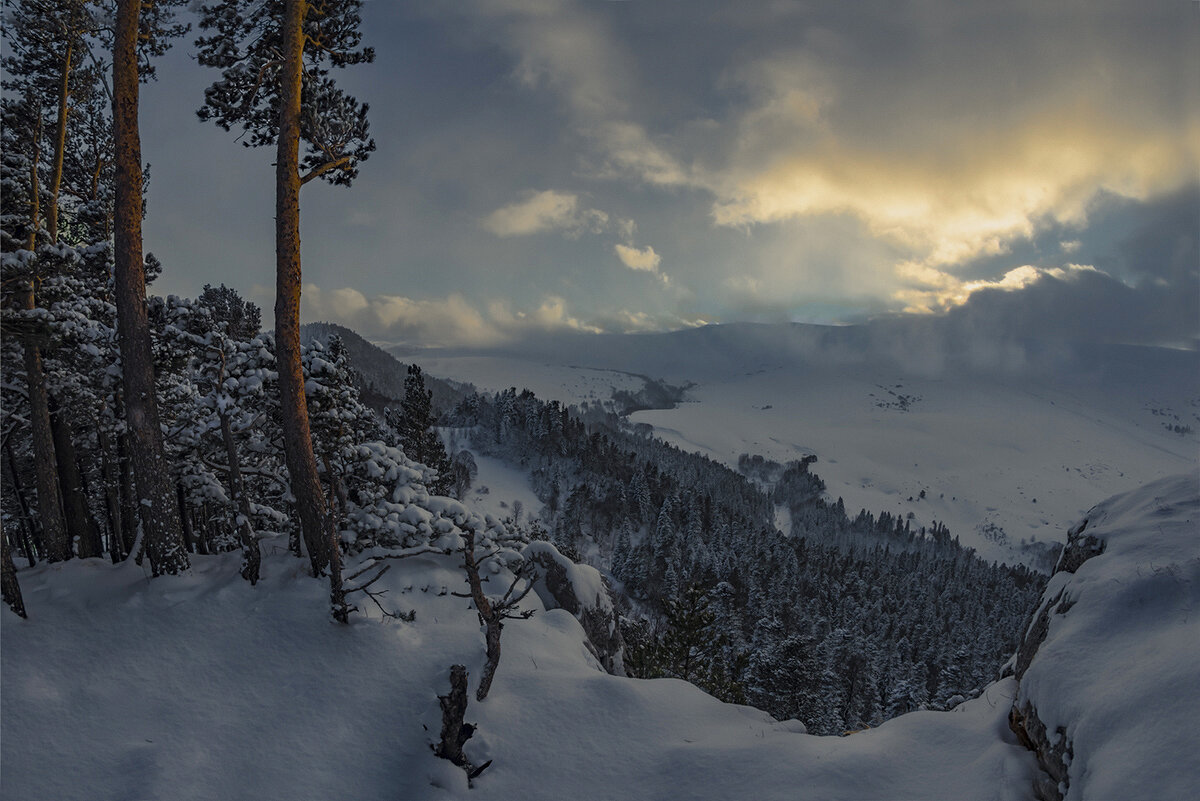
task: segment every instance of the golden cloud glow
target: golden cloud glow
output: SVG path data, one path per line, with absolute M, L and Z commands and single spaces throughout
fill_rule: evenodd
M 962 281 L 949 273 L 909 261 L 899 266 L 897 271 L 900 276 L 910 281 L 913 285 L 898 291 L 895 297 L 905 303 L 904 311 L 911 313 L 935 313 L 963 304 L 976 292 L 983 290 L 1015 291 L 1023 289 L 1048 276 L 1060 280 L 1069 280 L 1085 272 L 1100 272 L 1092 265 L 1068 264 L 1060 268 L 1042 268 L 1025 265 L 1010 270 L 997 280 L 984 280 Z
M 1015 238 L 1031 236 L 1039 221 L 1050 220 L 1072 226 L 1085 222 L 1088 203 L 1100 188 L 1138 200 L 1176 188 L 1196 176 L 1178 170 L 1181 163 L 1197 164 L 1197 137 L 1185 142 L 1169 134 L 1082 124 L 1078 112 L 1066 117 L 1044 117 L 987 148 L 975 143 L 957 143 L 940 152 L 883 153 L 852 149 L 831 139 L 803 152 L 781 154 L 766 169 L 736 175 L 728 184 L 727 197 L 714 203 L 712 217 L 719 226 L 744 226 L 820 214 L 850 214 L 862 220 L 871 232 L 912 252 L 915 261 L 929 267 L 951 266 L 980 256 L 1004 253 Z

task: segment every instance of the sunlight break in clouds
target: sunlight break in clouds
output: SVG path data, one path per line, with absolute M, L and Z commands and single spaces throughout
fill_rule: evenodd
M 304 319 L 308 321 L 329 320 L 354 328 L 365 336 L 437 347 L 472 346 L 493 346 L 506 343 L 534 333 L 559 331 L 600 332 L 600 328 L 571 315 L 564 298 L 547 295 L 539 306 L 530 310 L 514 309 L 505 300 L 491 300 L 482 311 L 460 294 L 453 293 L 443 298 L 417 300 L 398 295 L 382 294 L 369 297 L 354 288 L 326 290 L 314 284 L 305 284 L 303 296 Z
M 951 274 L 920 265 L 910 264 L 901 267 L 901 274 L 923 287 L 899 290 L 895 295 L 907 304 L 904 311 L 910 313 L 929 313 L 942 311 L 966 303 L 973 293 L 984 290 L 1018 291 L 1031 286 L 1046 277 L 1068 281 L 1078 278 L 1083 273 L 1101 273 L 1092 265 L 1068 264 L 1061 268 L 1042 268 L 1026 265 L 1009 270 L 998 280 L 961 281 Z
M 913 274 L 925 270 L 943 284 L 918 307 L 959 303 L 973 291 L 953 275 L 979 259 L 1001 257 L 1053 224 L 1086 233 L 1090 206 L 1101 192 L 1146 202 L 1195 179 L 1200 125 L 1183 100 L 1195 94 L 1178 83 L 1178 49 L 1153 48 L 1154 37 L 1106 21 L 1106 16 L 1034 7 L 1004 11 L 972 1 L 949 8 L 901 7 L 887 24 L 857 15 L 780 6 L 741 13 L 734 28 L 759 45 L 730 52 L 718 46 L 709 86 L 729 102 L 700 110 L 713 116 L 691 119 L 648 114 L 656 91 L 668 95 L 673 87 L 650 80 L 623 17 L 571 2 L 534 5 L 514 0 L 484 6 L 489 34 L 517 58 L 515 77 L 525 89 L 557 95 L 583 148 L 576 174 L 613 182 L 696 191 L 709 197 L 710 225 L 743 230 L 753 255 L 759 227 L 841 216 L 859 221 L 860 234 L 901 255 L 873 265 L 851 256 L 842 267 L 869 272 L 872 298 L 895 308 L 911 306 Z M 786 274 L 751 255 L 775 295 L 801 295 L 814 285 L 826 286 L 820 267 L 798 260 Z M 615 250 L 626 267 L 650 271 L 654 260 L 627 240 Z M 872 48 L 873 36 L 894 36 L 897 28 L 910 34 L 886 49 Z M 700 23 L 693 34 L 701 44 L 714 32 Z M 1147 9 L 1146 24 L 1163 25 L 1162 17 Z M 844 240 L 843 253 L 868 251 Z M 795 249 L 806 252 L 809 241 L 796 241 Z

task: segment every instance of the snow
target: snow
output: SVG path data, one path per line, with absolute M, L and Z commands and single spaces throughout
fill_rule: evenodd
M 1200 353 L 1148 348 L 1009 348 L 971 365 L 898 351 L 899 343 L 856 345 L 848 333 L 832 344 L 813 344 L 812 337 L 829 337 L 829 328 L 731 325 L 658 335 L 564 338 L 529 346 L 524 352 L 462 353 L 443 351 L 414 356 L 429 372 L 495 390 L 528 387 L 543 399 L 598 402 L 612 397 L 608 385 L 636 392 L 644 383 L 634 372 L 692 387 L 679 407 L 635 412 L 630 420 L 651 425 L 659 437 L 689 452 L 698 451 L 733 467 L 743 452 L 782 462 L 817 454 L 813 470 L 826 482 L 829 499 L 843 498 L 851 515 L 861 508 L 907 517 L 918 527 L 938 521 L 985 558 L 1015 561 L 1021 540 L 1064 541 L 1067 530 L 1096 500 L 1200 465 L 1198 434 L 1174 434 L 1166 424 L 1187 424 L 1200 431 Z
M 455 592 L 466 588 L 453 557 L 423 556 L 401 561 L 373 588 L 386 589 L 385 605 L 416 612 L 415 623 L 384 622 L 373 608 L 344 628 L 328 621 L 326 586 L 304 575 L 304 563 L 267 546 L 263 580 L 254 589 L 237 577 L 238 554 L 194 558 L 191 574 L 150 580 L 133 564 L 114 566 L 100 560 L 76 561 L 20 571 L 30 618 L 25 622 L 3 610 L 2 798 L 92 798 L 428 799 L 469 797 L 463 772 L 434 757 L 428 744 L 441 725 L 435 695 L 447 690 L 449 665 L 464 663 L 475 681 L 482 665 L 483 643 L 477 616 Z M 912 713 L 850 738 L 819 738 L 795 733 L 758 710 L 722 704 L 682 681 L 621 679 L 601 672 L 585 649 L 578 621 L 561 609 L 506 625 L 503 656 L 490 697 L 469 707 L 466 719 L 480 728 L 465 750 L 474 761 L 494 760 L 469 793 L 473 799 L 760 798 L 895 799 L 1017 799 L 1027 797 L 1034 764 L 1004 726 L 1013 682 L 1002 682 L 952 713 Z
M 522 551 L 522 556 L 531 560 L 539 556 L 554 562 L 562 569 L 580 604 L 583 609 L 598 609 L 604 611 L 611 611 L 613 607 L 601 575 L 597 569 L 589 565 L 575 563 L 561 554 L 552 543 L 544 541 L 535 541 L 526 546 Z M 539 580 L 535 586 L 535 590 L 544 602 L 551 597 L 543 582 Z
M 529 483 L 527 472 L 496 458 L 475 454 L 474 457 L 478 472 L 466 499 L 474 510 L 492 515 L 499 520 L 514 515 L 514 502 L 520 502 L 523 508 L 522 524 L 539 518 L 542 505 Z
M 415 612 L 414 622 L 386 621 L 371 604 L 345 627 L 329 621 L 327 589 L 274 539 L 264 539 L 263 579 L 253 588 L 238 577 L 239 553 L 195 557 L 187 575 L 152 579 L 137 565 L 80 560 L 19 570 L 29 620 L 0 609 L 0 765 L 0 798 L 169 798 L 544 799 L 682 798 L 829 799 L 1026 799 L 1037 774 L 1033 756 L 1017 744 L 1006 720 L 1015 695 L 1032 702 L 1051 730 L 1064 725 L 1073 747 L 1068 798 L 1191 798 L 1200 782 L 1194 759 L 1200 715 L 1200 536 L 1200 476 L 1191 472 L 1103 502 L 1089 512 L 1086 532 L 1106 541 L 1106 552 L 1053 579 L 1047 599 L 1062 589 L 1075 605 L 1052 619 L 1048 635 L 1020 683 L 1004 679 L 948 712 L 914 712 L 849 737 L 815 737 L 748 707 L 723 704 L 678 679 L 638 680 L 607 675 L 588 652 L 577 620 L 564 610 L 546 611 L 534 593 L 522 602 L 535 616 L 506 625 L 500 667 L 489 699 L 469 706 L 467 720 L 480 726 L 465 750 L 474 763 L 495 760 L 468 791 L 465 773 L 434 757 L 429 746 L 441 724 L 435 695 L 447 690 L 449 665 L 462 663 L 477 681 L 485 654 L 478 617 L 465 598 L 460 556 L 427 552 L 398 562 L 373 588 L 394 612 Z M 475 512 L 448 500 L 435 510 L 442 520 Z M 596 572 L 580 566 L 572 580 L 601 590 Z M 497 563 L 495 587 L 507 586 L 512 576 Z
M 1031 702 L 1050 733 L 1063 725 L 1073 745 L 1068 798 L 1194 798 L 1200 784 L 1196 769 L 1197 723 L 1200 718 L 1200 589 L 1200 475 L 1193 473 L 1162 480 L 1106 501 L 1089 511 L 1084 532 L 1105 541 L 1105 552 L 1086 561 L 1075 573 L 1056 573 L 1044 594 L 1047 602 L 1060 593 L 1075 604 L 1064 614 L 1051 616 L 1050 630 L 1020 684 L 1020 700 Z

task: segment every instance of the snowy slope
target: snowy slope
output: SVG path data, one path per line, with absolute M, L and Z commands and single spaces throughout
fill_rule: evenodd
M 535 616 L 505 627 L 503 657 L 491 697 L 468 708 L 467 720 L 480 726 L 466 751 L 476 763 L 495 760 L 468 791 L 464 772 L 433 756 L 428 743 L 440 725 L 435 695 L 448 689 L 448 666 L 461 662 L 478 678 L 484 649 L 477 615 L 460 596 L 464 576 L 453 557 L 429 556 L 401 561 L 377 586 L 391 610 L 416 612 L 414 623 L 384 620 L 373 607 L 344 627 L 329 621 L 325 585 L 304 575 L 302 562 L 268 546 L 261 584 L 252 588 L 237 576 L 239 554 L 195 558 L 189 575 L 150 580 L 137 565 L 80 560 L 20 570 L 29 620 L 0 609 L 0 799 L 496 799 L 943 799 L 1026 799 L 1041 774 L 1006 722 L 1013 703 L 1032 703 L 1052 732 L 1061 725 L 1070 744 L 1068 798 L 1190 798 L 1200 787 L 1195 720 L 1200 716 L 1200 630 L 1194 610 L 1200 605 L 1200 478 L 1193 472 L 1105 502 L 1091 511 L 1084 532 L 1106 543 L 1104 553 L 1054 577 L 1045 597 L 1057 610 L 1020 683 L 1006 678 L 951 712 L 915 712 L 846 738 L 803 735 L 751 708 L 722 704 L 682 681 L 621 679 L 602 672 L 585 647 L 579 623 L 563 610 L 545 611 L 532 593 L 527 601 Z
M 1051 579 L 1026 642 L 1037 649 L 1021 678 L 1017 705 L 1025 718 L 1036 718 L 1046 732 L 1046 751 L 1065 751 L 1069 756 L 1046 755 L 1068 799 L 1195 798 L 1200 791 L 1196 755 L 1200 740 L 1200 616 L 1200 475 L 1193 473 L 1156 482 L 1109 500 L 1091 509 L 1058 571 Z M 1104 549 L 1076 566 L 1079 556 Z M 1027 642 L 1039 634 L 1045 636 L 1041 642 Z
M 606 385 L 640 381 L 632 372 L 693 386 L 679 408 L 636 412 L 631 419 L 653 425 L 660 437 L 689 451 L 698 450 L 732 466 L 745 451 L 783 462 L 815 452 L 819 460 L 813 469 L 827 482 L 830 498 L 843 497 L 848 509 L 912 514 L 916 526 L 939 521 L 987 558 L 1011 559 L 1020 540 L 1062 541 L 1069 526 L 1097 499 L 1200 464 L 1200 353 L 1147 348 L 1021 344 L 936 347 L 871 329 L 730 325 L 663 334 L 595 337 L 565 337 L 495 354 L 438 352 L 415 358 L 431 372 L 493 389 L 528 386 L 541 397 L 572 402 L 603 400 Z M 1191 433 L 1177 434 L 1167 426 L 1192 427 Z
M 629 680 L 602 673 L 584 647 L 579 623 L 563 610 L 544 612 L 505 627 L 503 659 L 490 698 L 470 705 L 466 719 L 480 725 L 466 752 L 476 761 L 495 760 L 468 794 L 464 773 L 432 755 L 428 743 L 439 724 L 435 694 L 448 690 L 448 667 L 461 661 L 478 677 L 484 646 L 476 617 L 466 600 L 444 592 L 464 589 L 460 572 L 449 558 L 431 557 L 402 561 L 383 579 L 392 608 L 417 610 L 415 623 L 382 622 L 377 611 L 345 628 L 328 621 L 324 584 L 303 576 L 300 562 L 278 552 L 264 560 L 264 581 L 253 589 L 237 577 L 238 556 L 196 557 L 191 575 L 148 580 L 137 566 L 78 561 L 20 571 L 30 618 L 26 622 L 3 610 L 1 796 L 5 799 L 390 799 L 462 798 L 487 799 L 794 799 L 799 795 L 831 799 L 1017 799 L 1026 797 L 1035 765 L 1003 723 L 1015 685 L 1004 681 L 952 713 L 912 713 L 850 738 L 821 738 L 794 733 L 756 710 L 722 704 L 680 680 Z

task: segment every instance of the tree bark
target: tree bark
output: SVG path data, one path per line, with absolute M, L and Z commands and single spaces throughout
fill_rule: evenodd
M 191 516 L 190 516 L 184 488 L 182 482 L 176 480 L 175 487 L 176 500 L 180 516 L 181 530 L 184 546 L 189 553 L 194 553 L 196 549 L 194 544 L 195 540 Z
M 4 600 L 16 614 L 23 618 L 27 617 L 14 565 L 9 547 L 7 536 L 0 534 L 0 576 L 0 594 Z
M 42 524 L 43 540 L 47 560 L 53 562 L 71 558 L 71 545 L 60 501 L 59 477 L 57 470 L 48 396 L 45 385 L 43 364 L 40 348 L 30 340 L 25 345 L 24 355 L 30 410 L 30 419 L 39 515 Z M 34 309 L 34 291 L 31 283 L 25 291 L 24 308 L 30 310 Z
M 474 734 L 475 726 L 464 722 L 468 701 L 467 697 L 468 673 L 464 665 L 453 665 L 450 672 L 451 691 L 446 695 L 437 697 L 442 711 L 442 726 L 439 744 L 435 751 L 436 755 L 450 761 L 457 766 L 469 768 L 469 763 L 463 751 L 464 744 Z
M 124 553 L 126 558 L 135 554 L 133 550 L 139 526 L 139 507 L 137 501 L 128 443 L 128 433 L 121 433 L 117 440 L 120 495 L 121 534 Z
M 57 118 L 50 185 L 50 195 L 47 213 L 47 228 L 50 241 L 56 244 L 58 240 L 58 200 L 61 187 L 66 141 L 70 77 L 73 67 L 74 45 L 69 40 L 64 51 L 60 79 Z
M 112 443 L 103 421 L 97 418 L 95 422 L 101 459 L 101 470 L 107 513 L 109 520 L 109 549 L 111 561 L 115 564 L 123 560 L 126 553 L 123 541 L 123 519 L 120 500 L 120 470 L 113 468 L 118 459 L 114 453 Z
M 55 403 L 50 417 L 67 531 L 70 539 L 76 543 L 76 553 L 81 558 L 99 557 L 103 550 L 99 529 L 88 507 L 85 489 L 79 467 L 70 424 Z
M 307 548 L 314 576 L 318 576 L 329 563 L 331 556 L 326 531 L 326 510 L 314 455 L 304 387 L 299 328 L 301 284 L 299 147 L 301 116 L 302 64 L 304 37 L 302 26 L 307 4 L 304 0 L 286 0 L 282 32 L 283 62 L 280 79 L 280 101 L 276 167 L 276 243 L 277 273 L 275 312 L 275 334 L 285 452 L 291 490 L 296 499 L 303 539 Z
M 464 563 L 473 602 L 485 627 L 486 658 L 476 695 L 477 701 L 481 702 L 486 699 L 495 675 L 501 655 L 501 635 L 503 624 L 501 612 L 492 605 L 483 590 L 478 564 L 474 556 L 475 540 L 475 532 L 469 528 L 465 534 Z
M 4 453 L 10 471 L 13 493 L 17 499 L 21 514 L 22 529 L 24 536 L 24 551 L 30 567 L 37 566 L 34 543 L 34 526 L 32 516 L 19 477 L 10 441 L 6 440 L 4 444 Z
M 36 252 L 39 228 L 40 210 L 40 186 L 38 168 L 40 158 L 42 127 L 42 117 L 39 108 L 35 129 L 32 155 L 30 165 L 30 186 L 29 209 L 30 229 L 27 244 L 27 249 L 32 252 Z
M 239 519 L 238 524 L 243 552 L 242 577 L 250 582 L 252 586 L 256 584 L 260 574 L 261 554 L 258 541 L 251 525 L 251 511 L 240 470 L 240 461 L 228 416 L 223 413 L 218 413 L 228 463 L 231 494 L 235 502 Z
M 183 543 L 178 509 L 171 488 L 158 417 L 147 311 L 142 243 L 142 175 L 138 110 L 139 92 L 137 51 L 141 0 L 118 0 L 113 55 L 113 118 L 115 167 L 114 241 L 115 247 L 114 278 L 125 409 L 129 432 L 129 450 L 139 505 L 148 505 L 154 514 L 142 515 L 145 552 L 150 561 L 153 575 L 174 574 L 190 567 Z

